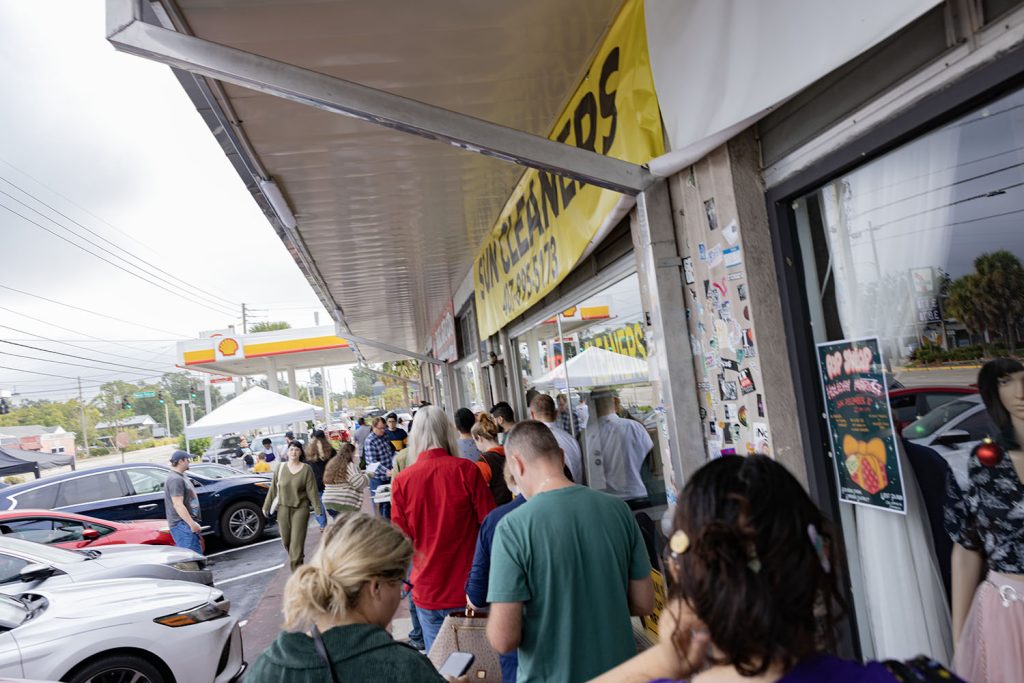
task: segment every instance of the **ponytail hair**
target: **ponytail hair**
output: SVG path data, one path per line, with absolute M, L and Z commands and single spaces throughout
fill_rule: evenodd
M 371 580 L 398 581 L 404 578 L 413 554 L 412 542 L 396 528 L 383 519 L 363 513 L 351 513 L 340 517 L 328 526 L 311 561 L 295 570 L 286 585 L 283 598 L 285 628 L 289 630 L 306 630 L 320 620 L 341 620 L 357 606 L 362 587 Z
M 486 412 L 482 412 L 477 415 L 475 423 L 471 429 L 471 436 L 489 441 L 497 441 L 498 435 L 500 430 L 492 415 Z

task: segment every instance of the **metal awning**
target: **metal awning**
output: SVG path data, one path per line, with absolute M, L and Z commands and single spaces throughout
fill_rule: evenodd
M 475 254 L 522 171 L 519 166 L 247 88 L 181 72 L 177 75 L 268 216 L 285 201 L 296 221 L 274 225 L 325 305 L 348 325 L 338 332 L 352 338 L 378 339 L 415 352 L 425 349 L 432 327 L 470 269 Z M 620 0 L 523 0 L 512 2 L 463 0 L 350 2 L 270 0 L 158 0 L 142 7 L 144 16 L 178 32 L 267 57 L 535 135 L 545 136 L 583 75 L 600 40 L 621 5 Z M 108 34 L 126 25 L 124 0 L 108 1 Z M 121 49 L 146 54 L 112 40 Z

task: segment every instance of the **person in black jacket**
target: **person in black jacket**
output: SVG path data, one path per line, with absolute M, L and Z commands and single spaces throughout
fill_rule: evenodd
M 337 454 L 323 430 L 317 429 L 312 433 L 312 437 L 308 451 L 310 465 L 313 471 L 321 499 L 321 509 L 323 509 L 322 501 L 323 493 L 325 489 L 324 474 L 328 461 Z M 328 521 L 327 514 L 314 517 L 321 532 L 325 529 Z

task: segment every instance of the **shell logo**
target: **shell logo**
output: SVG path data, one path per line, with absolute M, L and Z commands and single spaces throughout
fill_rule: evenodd
M 220 341 L 217 348 L 219 352 L 222 356 L 234 356 L 239 349 L 239 344 L 234 338 L 225 338 Z

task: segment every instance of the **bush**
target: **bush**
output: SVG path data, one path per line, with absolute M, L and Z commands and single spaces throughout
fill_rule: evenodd
M 23 477 L 15 475 L 3 477 L 3 482 L 11 486 L 20 484 L 25 483 L 25 479 Z
M 111 452 L 110 448 L 102 446 L 90 446 L 89 455 L 92 457 L 98 456 L 107 455 Z
M 157 447 L 165 445 L 169 445 L 177 443 L 176 438 L 170 437 L 172 438 L 151 439 L 140 442 L 127 445 L 123 450 L 127 452 Z
M 208 449 L 211 443 L 211 438 L 207 437 L 205 438 L 201 438 L 191 439 L 188 443 L 191 454 L 202 454 Z M 186 450 L 186 443 L 184 435 L 178 436 L 177 447 L 182 450 Z

